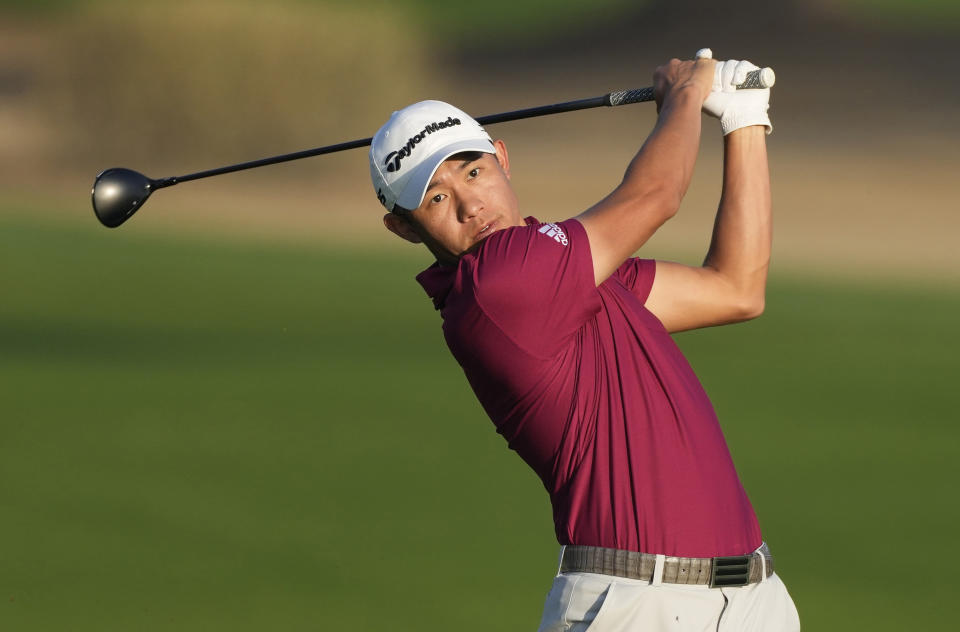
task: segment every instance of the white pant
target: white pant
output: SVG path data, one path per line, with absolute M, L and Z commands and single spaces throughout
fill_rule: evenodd
M 598 574 L 576 572 L 557 575 L 547 598 L 539 632 L 655 632 L 659 631 L 684 632 L 799 632 L 800 624 L 796 608 L 784 584 L 775 573 L 760 583 L 731 588 L 712 588 L 700 585 L 659 584 Z

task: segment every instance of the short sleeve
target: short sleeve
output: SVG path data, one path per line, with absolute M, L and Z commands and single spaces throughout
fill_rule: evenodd
M 630 258 L 617 269 L 614 276 L 644 304 L 647 300 L 653 284 L 656 272 L 656 261 L 651 259 Z
M 490 237 L 478 252 L 471 278 L 477 303 L 495 325 L 519 347 L 534 355 L 548 357 L 555 355 L 587 321 L 592 319 L 601 308 L 600 299 L 594 280 L 593 264 L 587 235 L 579 221 L 572 219 L 559 223 L 534 224 L 505 230 Z

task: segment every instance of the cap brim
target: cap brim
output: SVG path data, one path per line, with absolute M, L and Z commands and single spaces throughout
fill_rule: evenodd
M 458 153 L 473 151 L 495 154 L 496 151 L 491 141 L 484 139 L 468 139 L 455 142 L 442 148 L 420 163 L 411 174 L 409 179 L 403 191 L 394 204 L 408 210 L 413 210 L 419 207 L 423 200 L 427 188 L 436 171 L 444 160 Z

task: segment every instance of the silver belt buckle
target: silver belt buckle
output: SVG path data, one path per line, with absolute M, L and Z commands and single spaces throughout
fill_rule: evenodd
M 719 557 L 712 558 L 710 587 L 738 587 L 747 585 L 749 582 L 749 564 L 751 555 Z

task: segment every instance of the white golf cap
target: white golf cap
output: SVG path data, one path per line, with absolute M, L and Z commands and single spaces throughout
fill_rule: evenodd
M 393 113 L 388 121 L 373 137 L 369 154 L 372 182 L 378 198 L 388 210 L 393 211 L 395 206 L 410 210 L 419 208 L 427 187 L 437 169 L 444 160 L 458 153 L 469 151 L 496 153 L 491 138 L 474 119 L 456 107 L 440 101 L 429 100 L 416 103 Z

